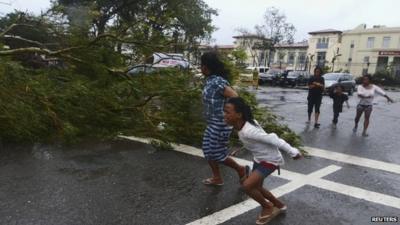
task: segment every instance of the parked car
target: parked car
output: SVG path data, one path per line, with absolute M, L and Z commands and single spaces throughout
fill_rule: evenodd
M 157 65 L 147 64 L 140 64 L 134 66 L 129 69 L 127 74 L 130 75 L 146 74 L 150 74 L 160 70 L 164 68 L 170 68 L 166 66 Z
M 153 55 L 146 60 L 146 63 L 150 64 L 163 66 L 168 67 L 172 67 L 184 69 L 188 69 L 190 67 L 190 63 L 184 58 L 183 54 L 171 53 L 153 53 Z
M 341 85 L 346 93 L 347 91 L 349 95 L 352 95 L 355 90 L 356 86 L 356 83 L 352 75 L 348 73 L 328 73 L 324 75 L 323 76 L 325 80 L 325 92 L 328 93 L 337 85 Z
M 272 85 L 277 85 L 279 83 L 279 79 L 282 73 L 282 71 L 277 69 L 271 69 L 264 73 L 259 75 L 259 84 L 268 83 Z
M 277 84 L 279 84 L 281 86 L 286 86 L 287 82 L 287 79 L 289 72 L 294 71 L 291 69 L 285 69 L 287 70 L 283 70 L 281 74 L 278 78 L 279 78 L 277 82 Z
M 161 70 L 159 69 L 168 68 L 189 69 L 190 67 L 190 63 L 184 58 L 182 54 L 168 53 L 154 53 L 153 55 L 146 59 L 145 63 L 144 64 L 140 64 L 133 66 L 128 70 L 128 74 L 131 75 L 135 75 L 144 73 L 145 74 L 149 74 Z
M 283 85 L 288 85 L 292 87 L 304 85 L 307 85 L 309 79 L 311 75 L 308 71 L 290 71 L 287 76 L 285 80 L 282 82 L 284 82 Z

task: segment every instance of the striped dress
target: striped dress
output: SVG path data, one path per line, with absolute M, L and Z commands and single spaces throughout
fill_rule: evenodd
M 205 159 L 213 161 L 222 162 L 228 157 L 228 147 L 227 147 L 232 129 L 232 127 L 227 125 L 224 121 L 223 116 L 223 109 L 225 102 L 225 98 L 223 94 L 226 86 L 229 86 L 229 82 L 223 78 L 215 75 L 210 75 L 212 76 L 207 77 L 203 91 L 203 98 L 204 114 L 207 122 L 207 126 L 205 131 L 203 137 L 202 149 L 205 157 Z

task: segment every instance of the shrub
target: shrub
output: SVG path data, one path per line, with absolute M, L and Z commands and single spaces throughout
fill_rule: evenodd
M 391 72 L 387 70 L 380 70 L 382 71 L 377 71 L 373 76 L 373 82 L 377 84 L 386 85 L 400 85 L 400 77 L 397 77 L 393 76 Z

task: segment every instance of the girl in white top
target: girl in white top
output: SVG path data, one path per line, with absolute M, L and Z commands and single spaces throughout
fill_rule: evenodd
M 357 94 L 360 99 L 360 101 L 358 105 L 357 106 L 357 111 L 355 119 L 355 125 L 353 129 L 354 134 L 356 132 L 358 127 L 358 123 L 363 112 L 364 114 L 364 128 L 362 134 L 362 136 L 366 137 L 368 136 L 367 131 L 369 124 L 369 122 L 370 116 L 372 112 L 372 108 L 374 97 L 377 94 L 385 97 L 388 101 L 389 102 L 393 102 L 393 100 L 389 97 L 386 94 L 381 88 L 373 84 L 371 84 L 371 78 L 373 78 L 369 75 L 364 75 L 362 79 L 362 85 L 359 85 L 357 89 Z
M 269 134 L 264 131 L 254 119 L 250 108 L 244 101 L 242 98 L 237 97 L 228 99 L 228 100 L 224 108 L 224 118 L 227 124 L 228 124 L 238 131 L 239 138 L 243 144 L 245 148 L 252 152 L 254 159 L 253 169 L 252 172 L 247 179 L 243 181 L 242 186 L 245 192 L 262 206 L 262 211 L 256 222 L 258 224 L 266 224 L 270 219 L 281 211 L 286 211 L 286 206 L 262 186 L 265 178 L 273 172 L 281 165 L 283 165 L 284 161 L 279 149 L 280 149 L 288 153 L 294 159 L 300 159 L 302 156 L 298 149 L 294 148 L 273 133 Z

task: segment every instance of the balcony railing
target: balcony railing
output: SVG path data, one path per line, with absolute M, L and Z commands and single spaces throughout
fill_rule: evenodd
M 328 43 L 317 43 L 316 48 L 319 49 L 327 49 L 328 47 Z

